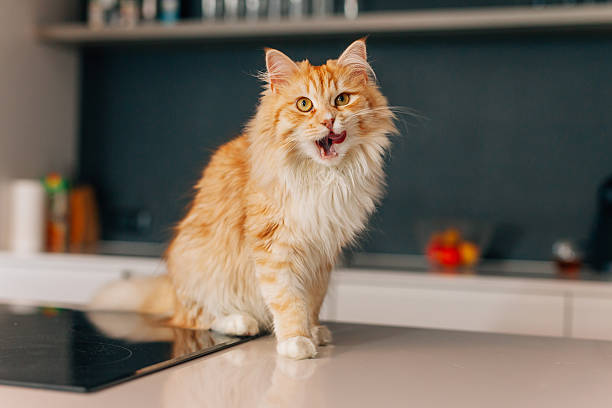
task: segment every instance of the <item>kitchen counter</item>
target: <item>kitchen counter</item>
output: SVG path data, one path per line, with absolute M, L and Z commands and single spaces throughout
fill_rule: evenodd
M 335 339 L 335 345 L 321 348 L 319 357 L 312 360 L 292 361 L 277 356 L 274 349 L 274 339 L 268 336 L 138 379 L 91 394 L 80 394 L 4 386 L 0 386 L 1 407 L 149 407 L 379 407 L 556 407 L 610 407 L 612 399 L 612 342 L 423 329 L 398 328 L 349 324 L 331 324 Z

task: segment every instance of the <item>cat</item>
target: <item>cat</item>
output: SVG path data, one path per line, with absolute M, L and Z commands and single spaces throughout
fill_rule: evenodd
M 293 359 L 313 358 L 317 353 L 317 347 L 331 343 L 331 332 L 319 322 L 319 311 L 327 290 L 332 268 L 343 247 L 354 243 L 382 196 L 384 187 L 384 157 L 390 146 L 389 136 L 396 131 L 393 114 L 377 85 L 373 71 L 368 63 L 365 38 L 354 42 L 336 59 L 319 66 L 312 66 L 308 60 L 295 62 L 277 49 L 265 49 L 265 84 L 256 114 L 248 123 L 243 134 L 220 147 L 213 155 L 196 187 L 196 195 L 187 214 L 179 224 L 166 254 L 168 274 L 147 282 L 127 282 L 98 296 L 93 305 L 121 308 L 122 302 L 143 312 L 168 313 L 170 325 L 214 330 L 231 335 L 253 335 L 272 329 L 276 336 L 278 354 Z

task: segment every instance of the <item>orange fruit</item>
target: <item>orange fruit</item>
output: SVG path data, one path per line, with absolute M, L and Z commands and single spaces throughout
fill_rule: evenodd
M 441 238 L 442 244 L 445 247 L 456 247 L 459 243 L 461 239 L 461 235 L 459 231 L 454 228 L 450 228 L 446 230 L 442 234 Z
M 459 251 L 461 259 L 461 264 L 468 266 L 472 266 L 478 261 L 480 254 L 479 248 L 474 243 L 467 241 L 463 241 L 459 246 Z

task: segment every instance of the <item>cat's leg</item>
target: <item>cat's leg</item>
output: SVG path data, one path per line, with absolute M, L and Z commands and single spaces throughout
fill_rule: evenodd
M 330 330 L 325 326 L 320 324 L 319 320 L 319 316 L 322 304 L 326 295 L 328 286 L 331 269 L 331 265 L 324 266 L 321 274 L 322 280 L 313 291 L 312 298 L 313 298 L 311 314 L 311 321 L 312 325 L 311 330 L 311 335 L 316 344 L 320 346 L 324 346 L 332 342 L 332 335 Z
M 240 314 L 232 314 L 215 318 L 211 326 L 211 329 L 218 332 L 230 335 L 241 336 L 252 336 L 259 333 L 259 325 L 256 319 L 246 314 Z
M 330 344 L 333 339 L 331 332 L 327 326 L 323 325 L 314 325 L 311 329 L 311 335 L 316 344 L 320 346 L 324 346 Z
M 206 330 L 210 328 L 210 316 L 204 307 L 192 301 L 184 300 L 180 302 L 176 299 L 175 303 L 174 314 L 166 323 L 170 326 L 193 329 L 202 329 Z
M 313 358 L 317 353 L 316 346 L 311 337 L 309 308 L 306 296 L 297 279 L 291 270 L 289 263 L 284 261 L 275 261 L 267 257 L 257 257 L 256 272 L 262 295 L 272 314 L 275 334 L 277 339 L 277 352 L 282 355 L 294 359 Z

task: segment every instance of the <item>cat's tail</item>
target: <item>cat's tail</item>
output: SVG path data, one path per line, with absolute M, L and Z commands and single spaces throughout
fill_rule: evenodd
M 153 277 L 133 277 L 112 282 L 101 289 L 94 297 L 88 306 L 88 310 L 121 311 L 132 311 L 163 316 L 169 316 L 173 315 L 176 302 L 175 292 L 172 286 L 170 279 L 167 275 L 161 275 Z

